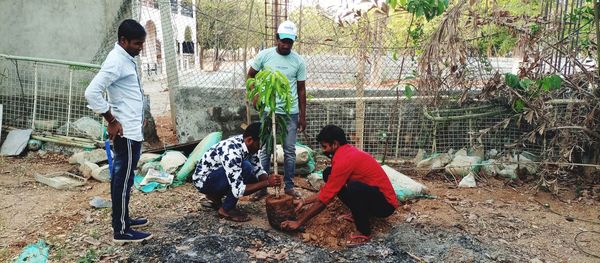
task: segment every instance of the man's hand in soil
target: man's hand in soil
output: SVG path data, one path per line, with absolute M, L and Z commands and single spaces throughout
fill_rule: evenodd
M 302 208 L 305 204 L 303 200 L 301 199 L 295 199 L 294 198 L 293 203 L 295 207 L 295 212 L 298 214 Z
M 282 181 L 282 176 L 277 174 L 273 174 L 267 179 L 268 181 L 268 186 L 271 187 L 277 187 L 281 186 L 283 179 Z
M 298 221 L 285 221 L 281 223 L 281 228 L 285 230 L 292 231 L 296 230 L 297 229 L 301 226 L 301 223 Z

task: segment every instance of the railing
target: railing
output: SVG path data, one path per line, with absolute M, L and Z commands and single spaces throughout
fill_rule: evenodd
M 101 134 L 101 130 L 92 132 L 87 131 L 85 127 L 73 127 L 73 123 L 82 118 L 87 117 L 99 122 L 100 118 L 87 108 L 87 104 L 83 95 L 87 86 L 101 65 L 53 59 L 29 57 L 0 54 L 0 104 L 4 104 L 4 126 L 23 129 L 30 128 L 36 131 L 71 136 L 96 137 L 91 134 Z

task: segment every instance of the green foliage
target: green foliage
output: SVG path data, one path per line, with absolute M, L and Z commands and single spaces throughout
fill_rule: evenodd
M 89 263 L 96 262 L 99 260 L 99 256 L 94 249 L 88 249 L 85 256 L 81 257 L 76 261 L 79 263 Z
M 230 0 L 203 0 L 201 1 L 196 1 L 196 40 L 201 47 L 209 49 L 212 48 L 231 49 L 242 48 L 246 45 L 244 34 L 247 26 L 248 16 L 252 14 L 254 18 L 250 26 L 250 34 L 248 46 L 259 46 L 262 42 L 262 37 L 256 37 L 264 31 L 264 21 L 257 21 L 258 14 L 264 14 L 264 2 L 259 0 L 255 0 L 252 11 L 250 14 L 250 1 L 246 2 L 242 2 Z
M 261 145 L 266 145 L 267 152 L 272 153 L 274 147 L 271 135 L 272 131 L 272 116 L 274 113 L 276 117 L 276 130 L 280 131 L 276 136 L 278 141 L 283 141 L 287 134 L 287 124 L 289 120 L 289 113 L 291 110 L 292 103 L 291 88 L 288 79 L 280 72 L 269 68 L 265 68 L 256 74 L 255 78 L 248 79 L 246 83 L 247 98 L 250 102 L 257 98 L 256 108 L 262 116 L 264 116 L 260 135 L 261 141 Z M 287 114 L 281 115 L 275 114 L 277 107 L 277 100 L 283 101 L 283 107 L 281 110 Z
M 517 76 L 508 72 L 505 76 L 505 82 L 507 86 L 513 89 L 525 99 L 534 99 L 538 97 L 542 94 L 551 92 L 557 90 L 559 90 L 562 84 L 562 78 L 559 76 L 554 74 L 545 76 L 538 80 L 533 80 L 526 78 L 521 79 Z M 525 109 L 526 105 L 522 98 L 518 98 L 513 101 L 512 105 L 513 109 L 517 112 L 521 112 Z
M 413 89 L 414 87 L 412 85 L 408 84 L 409 85 L 405 85 L 404 94 L 404 96 L 408 98 L 410 100 L 414 94 L 414 90 Z

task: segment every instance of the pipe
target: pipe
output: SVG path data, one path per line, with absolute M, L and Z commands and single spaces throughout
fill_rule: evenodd
M 17 56 L 2 54 L 0 54 L 0 57 L 3 57 L 7 59 L 25 61 L 38 62 L 52 64 L 57 64 L 70 66 L 81 67 L 99 69 L 101 68 L 101 66 L 96 64 L 85 63 L 62 60 L 54 59 L 37 58 L 33 57 Z

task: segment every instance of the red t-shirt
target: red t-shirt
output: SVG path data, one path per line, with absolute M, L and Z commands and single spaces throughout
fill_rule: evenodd
M 345 144 L 337 149 L 332 160 L 332 170 L 327 182 L 321 189 L 319 195 L 319 200 L 325 204 L 329 203 L 349 180 L 361 182 L 370 186 L 377 187 L 385 197 L 389 204 L 396 208 L 399 206 L 398 200 L 388 177 L 379 163 L 369 154 L 349 144 Z

